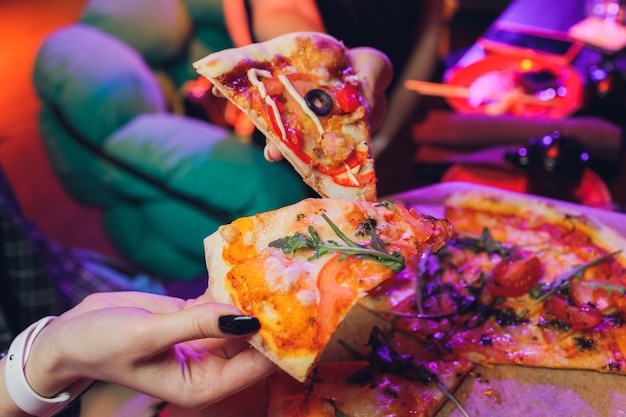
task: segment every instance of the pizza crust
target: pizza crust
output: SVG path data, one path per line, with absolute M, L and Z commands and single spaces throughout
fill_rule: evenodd
M 297 55 L 298 39 L 305 38 L 310 39 L 316 44 L 320 45 L 324 44 L 325 48 L 318 50 L 323 54 L 318 59 L 324 59 L 325 55 L 330 55 L 331 59 L 340 51 L 344 49 L 344 44 L 332 36 L 323 33 L 313 32 L 292 32 L 272 39 L 266 42 L 255 43 L 237 48 L 232 48 L 217 52 L 207 56 L 193 63 L 194 68 L 202 75 L 210 79 L 214 79 L 218 77 L 222 74 L 229 71 L 241 62 L 250 60 L 262 62 L 265 61 L 271 61 L 276 55 L 288 56 Z M 296 70 L 302 72 L 310 70 L 310 68 L 296 66 Z
M 226 247 L 230 242 L 223 237 L 228 235 L 228 231 L 229 225 L 222 227 L 215 233 L 206 238 L 204 242 L 206 257 L 207 270 L 209 271 L 209 284 L 208 289 L 216 302 L 232 305 L 236 304 L 226 287 L 226 278 L 232 266 L 226 263 L 221 255 L 223 251 L 214 249 Z M 314 353 L 307 355 L 301 355 L 297 358 L 292 357 L 287 361 L 278 357 L 272 349 L 265 342 L 260 334 L 256 333 L 249 338 L 250 345 L 258 350 L 273 362 L 277 364 L 290 375 L 299 380 L 303 380 L 307 374 L 312 362 L 314 362 L 318 355 Z

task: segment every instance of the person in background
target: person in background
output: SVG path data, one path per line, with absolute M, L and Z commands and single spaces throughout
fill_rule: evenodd
M 370 47 L 383 52 L 389 59 L 393 72 L 389 87 L 377 92 L 387 95 L 390 111 L 374 114 L 372 122 L 374 156 L 379 156 L 410 122 L 419 104 L 419 95 L 402 87 L 405 79 L 429 80 L 434 73 L 441 50 L 442 29 L 445 25 L 445 17 L 454 6 L 454 1 L 428 0 L 393 0 L 384 2 L 373 0 L 303 0 L 295 2 L 290 0 L 224 0 L 223 5 L 226 25 L 236 46 L 242 46 L 252 42 L 264 41 L 286 33 L 301 31 L 313 31 L 327 33 L 344 42 L 349 48 Z M 281 158 L 274 148 L 270 148 L 269 158 Z

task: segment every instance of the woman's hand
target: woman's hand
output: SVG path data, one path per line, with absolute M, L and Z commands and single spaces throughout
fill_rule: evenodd
M 248 334 L 258 330 L 257 319 L 244 316 L 234 307 L 213 302 L 208 295 L 188 301 L 165 296 L 128 292 L 124 293 L 106 293 L 89 296 L 77 306 L 46 326 L 36 339 L 26 369 L 27 379 L 35 391 L 44 396 L 52 396 L 78 379 L 87 378 L 119 384 L 154 397 L 188 408 L 200 408 L 215 402 L 247 387 L 268 375 L 275 369 L 275 365 L 258 351 L 250 347 L 245 338 L 231 333 Z
M 359 47 L 348 50 L 347 54 L 350 61 L 362 83 L 362 91 L 372 110 L 370 118 L 370 123 L 371 131 L 375 131 L 381 126 L 387 111 L 387 107 L 386 90 L 392 81 L 393 71 L 391 63 L 386 55 L 380 51 L 376 49 L 368 47 Z

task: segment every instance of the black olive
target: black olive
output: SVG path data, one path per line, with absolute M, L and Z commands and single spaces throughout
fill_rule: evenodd
M 317 115 L 323 116 L 329 113 L 332 107 L 332 99 L 328 93 L 321 89 L 313 89 L 306 93 L 304 97 L 305 100 L 310 109 Z

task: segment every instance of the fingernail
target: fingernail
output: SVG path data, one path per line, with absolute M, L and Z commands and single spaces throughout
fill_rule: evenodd
M 237 335 L 244 335 L 256 332 L 260 329 L 260 322 L 256 317 L 250 316 L 227 315 L 218 317 L 218 326 L 221 331 L 226 334 Z

